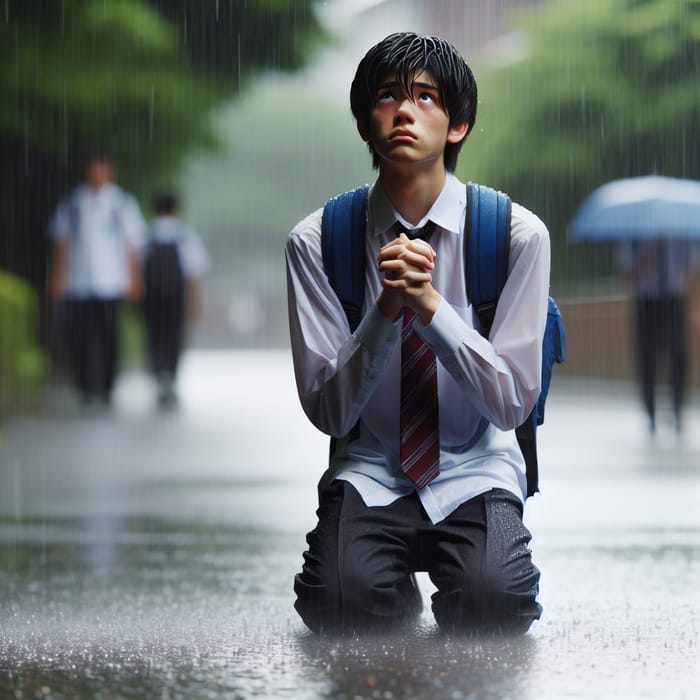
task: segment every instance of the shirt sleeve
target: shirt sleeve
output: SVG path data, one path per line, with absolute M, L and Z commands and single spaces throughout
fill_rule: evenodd
M 540 393 L 543 337 L 547 313 L 550 263 L 549 235 L 545 226 L 537 217 L 521 207 L 514 205 L 508 278 L 499 299 L 489 339 L 484 338 L 477 330 L 467 324 L 443 298 L 430 324 L 424 327 L 416 320 L 417 331 L 434 350 L 441 363 L 467 395 L 475 410 L 500 429 L 510 430 L 524 422 L 530 413 Z
M 286 248 L 288 303 L 291 343 L 298 394 L 304 411 L 313 424 L 321 431 L 335 437 L 342 437 L 351 431 L 377 384 L 381 374 L 400 338 L 400 321 L 393 322 L 385 318 L 374 304 L 370 304 L 356 331 L 351 334 L 344 311 L 323 270 L 321 251 L 321 209 L 303 220 L 290 234 Z
M 146 243 L 146 233 L 147 227 L 136 198 L 131 195 L 125 193 L 121 213 L 121 221 L 125 237 L 129 245 L 137 251 L 141 252 Z
M 49 223 L 48 231 L 51 238 L 56 241 L 64 241 L 68 239 L 71 233 L 71 222 L 70 209 L 71 205 L 69 199 L 63 199 L 58 205 Z
M 197 232 L 191 229 L 185 229 L 181 244 L 181 257 L 185 274 L 189 278 L 200 278 L 204 276 L 209 268 L 209 257 L 205 246 L 201 238 Z

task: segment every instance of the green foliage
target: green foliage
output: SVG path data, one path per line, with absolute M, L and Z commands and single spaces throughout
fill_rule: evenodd
M 46 3 L 40 15 L 27 9 L 42 3 L 28 3 L 17 16 L 18 8 L 11 8 L 10 17 L 15 20 L 5 25 L 6 37 L 14 29 L 10 41 L 4 42 L 0 91 L 15 98 L 3 100 L 0 124 L 5 139 L 29 138 L 30 146 L 62 159 L 69 158 L 74 152 L 113 145 L 120 151 L 129 131 L 132 145 L 146 154 L 157 150 L 164 134 L 152 130 L 160 112 L 168 112 L 186 104 L 187 94 L 193 89 L 192 99 L 206 107 L 213 97 L 206 81 L 190 87 L 179 78 L 178 56 L 180 52 L 174 29 L 151 9 L 136 0 L 107 3 L 67 1 L 63 3 Z M 182 122 L 187 123 L 193 114 L 189 109 Z
M 520 56 L 513 62 L 479 76 L 480 103 L 476 126 L 465 147 L 461 165 L 471 179 L 493 183 L 539 214 L 549 226 L 553 242 L 553 281 L 559 285 L 612 272 L 610 247 L 568 249 L 565 226 L 582 200 L 597 186 L 612 179 L 653 173 L 670 176 L 696 178 L 700 176 L 700 91 L 696 85 L 700 59 L 700 0 L 588 0 L 584 3 L 556 0 L 533 15 L 520 15 L 516 24 Z
M 48 360 L 46 355 L 37 345 L 35 337 L 36 292 L 24 281 L 0 270 L 0 411 L 37 386 L 48 370 Z
M 0 247 L 0 264 L 42 287 L 44 281 L 47 256 L 46 223 L 58 199 L 82 178 L 85 161 L 91 150 L 107 150 L 115 157 L 119 182 L 144 199 L 162 182 L 169 180 L 190 148 L 216 144 L 206 118 L 213 106 L 241 94 L 253 76 L 272 70 L 289 70 L 301 66 L 322 35 L 314 10 L 314 1 L 274 2 L 270 0 L 221 0 L 202 2 L 174 2 L 166 0 L 6 0 L 0 27 L 0 210 L 6 239 Z

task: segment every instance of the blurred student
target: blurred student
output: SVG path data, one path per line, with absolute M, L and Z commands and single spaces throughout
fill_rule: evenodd
M 139 263 L 139 250 L 143 243 L 145 223 L 136 199 L 114 183 L 114 163 L 107 154 L 93 154 L 87 163 L 84 183 L 78 186 L 59 204 L 50 224 L 49 231 L 54 243 L 51 264 L 50 290 L 53 300 L 64 302 L 66 346 L 77 389 L 84 404 L 96 402 L 110 403 L 118 365 L 118 324 L 120 304 L 126 298 L 136 300 L 143 292 Z
M 660 367 L 665 364 L 670 377 L 671 402 L 676 432 L 682 432 L 682 413 L 685 396 L 687 372 L 688 335 L 687 326 L 687 300 L 688 286 L 700 261 L 697 245 L 682 239 L 661 238 L 652 240 L 626 241 L 618 248 L 618 263 L 625 275 L 634 297 L 634 335 L 638 377 L 643 404 L 648 417 L 650 434 L 655 434 L 657 426 L 657 410 L 656 391 Z
M 183 349 L 186 323 L 195 321 L 201 313 L 201 281 L 208 268 L 209 262 L 207 252 L 199 234 L 181 222 L 178 216 L 179 203 L 176 196 L 168 191 L 155 196 L 153 204 L 156 215 L 150 226 L 144 261 L 145 292 L 143 309 L 147 335 L 150 368 L 158 384 L 159 390 L 158 403 L 165 408 L 176 405 L 175 382 L 179 359 Z

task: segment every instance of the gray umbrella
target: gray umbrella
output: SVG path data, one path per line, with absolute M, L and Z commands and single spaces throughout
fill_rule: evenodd
M 700 238 L 700 181 L 657 176 L 644 176 L 609 182 L 593 191 L 576 212 L 568 227 L 568 234 L 573 241 L 643 239 L 664 237 L 675 238 Z

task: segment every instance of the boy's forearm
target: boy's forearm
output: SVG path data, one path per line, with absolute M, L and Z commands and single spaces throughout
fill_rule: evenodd
M 128 298 L 135 301 L 139 299 L 143 296 L 144 284 L 140 261 L 137 251 L 131 246 L 128 251 L 129 285 L 128 294 Z
M 62 240 L 55 243 L 53 248 L 52 257 L 50 279 L 50 290 L 52 298 L 58 299 L 64 296 L 66 292 L 66 282 L 69 251 L 69 242 Z
M 295 297 L 291 289 L 290 322 L 292 350 L 299 397 L 307 417 L 322 432 L 337 437 L 347 434 L 356 423 L 366 403 L 373 392 L 400 336 L 399 324 L 389 322 L 375 305 L 371 306 L 355 333 L 344 339 L 335 324 L 321 322 L 318 316 L 310 325 L 307 315 L 298 311 L 310 306 L 306 300 Z
M 188 321 L 192 322 L 196 321 L 200 318 L 202 310 L 201 295 L 201 281 L 197 278 L 188 278 L 186 285 L 186 317 Z

